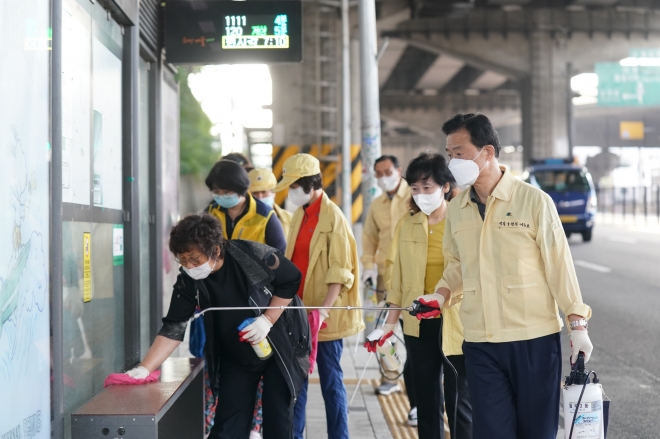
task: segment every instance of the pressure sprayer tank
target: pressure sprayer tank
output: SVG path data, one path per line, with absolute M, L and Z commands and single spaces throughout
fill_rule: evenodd
M 566 382 L 563 391 L 564 422 L 565 434 L 565 439 L 605 439 L 605 425 L 603 391 L 601 384 L 595 378 L 593 382 L 589 382 L 589 372 L 584 369 L 583 355 L 580 354 L 570 376 L 566 378 Z M 571 435 L 571 427 L 574 421 L 573 429 Z M 584 388 L 584 392 L 581 397 L 580 396 Z
M 390 371 L 397 371 L 402 363 L 401 359 L 396 352 L 396 349 L 389 339 L 384 341 L 383 345 L 379 345 L 376 349 L 385 368 Z M 368 339 L 371 341 L 378 340 L 385 332 L 381 329 L 376 329 L 369 335 Z

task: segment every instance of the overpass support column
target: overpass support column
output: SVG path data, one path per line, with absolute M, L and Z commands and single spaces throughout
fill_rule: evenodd
M 363 211 L 368 212 L 371 203 L 377 194 L 378 188 L 376 184 L 376 179 L 372 172 L 375 161 L 381 154 L 381 134 L 377 53 L 376 7 L 375 0 L 361 0 L 358 5 L 360 46 L 361 98 L 362 142 L 361 149 L 361 154 L 363 166 L 362 184 L 363 204 Z
M 535 31 L 530 34 L 530 76 L 521 81 L 522 112 L 522 121 L 524 149 L 524 159 L 526 163 L 532 158 L 565 157 L 569 155 L 567 122 L 568 118 L 567 110 L 568 88 L 566 82 L 570 80 L 566 72 L 566 66 L 563 60 L 561 44 L 554 40 L 548 32 L 542 31 Z

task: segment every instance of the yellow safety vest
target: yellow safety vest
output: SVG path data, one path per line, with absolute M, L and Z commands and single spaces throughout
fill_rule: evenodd
M 266 227 L 269 220 L 274 211 L 262 203 L 257 203 L 253 197 L 248 193 L 245 198 L 249 204 L 248 210 L 243 217 L 235 224 L 231 238 L 227 236 L 227 216 L 216 203 L 212 203 L 208 208 L 208 213 L 219 219 L 222 225 L 224 239 L 239 239 L 253 241 L 266 244 L 265 237 Z

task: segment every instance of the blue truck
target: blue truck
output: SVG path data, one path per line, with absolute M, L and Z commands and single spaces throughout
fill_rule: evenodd
M 591 176 L 586 168 L 580 165 L 574 164 L 572 160 L 564 159 L 546 159 L 533 161 L 522 177 L 525 181 L 539 188 L 550 195 L 555 204 L 567 237 L 574 233 L 580 233 L 584 242 L 591 241 L 597 207 L 596 193 Z

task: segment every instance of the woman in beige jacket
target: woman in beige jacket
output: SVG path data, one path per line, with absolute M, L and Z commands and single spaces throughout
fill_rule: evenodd
M 285 255 L 297 266 L 303 276 L 298 294 L 306 306 L 349 306 L 360 307 L 357 246 L 349 223 L 337 205 L 330 200 L 323 190 L 319 160 L 308 154 L 297 154 L 284 161 L 282 181 L 275 187 L 274 192 L 289 188 L 288 199 L 298 207 L 293 216 Z M 325 402 L 327 425 L 327 438 L 332 439 L 348 439 L 348 403 L 340 363 L 343 347 L 343 338 L 356 334 L 364 329 L 361 311 L 333 310 L 327 312 L 323 308 L 320 312 L 321 319 L 318 337 L 317 362 L 322 394 Z M 296 402 L 294 417 L 295 439 L 301 439 L 305 425 L 305 408 L 307 397 L 307 382 L 305 382 Z
M 442 320 L 438 311 L 435 318 L 418 319 L 400 311 L 390 311 L 384 327 L 385 336 L 396 327 L 400 314 L 403 319 L 403 330 L 413 378 L 413 384 L 417 402 L 418 430 L 420 439 L 443 439 L 443 398 L 446 404 L 452 439 L 472 439 L 472 417 L 462 352 L 463 332 L 458 313 L 458 306 L 442 309 Z M 415 214 L 404 218 L 398 224 L 389 258 L 392 262 L 387 301 L 394 307 L 407 306 L 420 296 L 432 294 L 444 270 L 444 260 L 442 250 L 447 202 L 452 189 L 455 184 L 444 157 L 439 154 L 423 153 L 410 162 L 405 176 L 412 189 L 411 207 Z M 444 369 L 444 398 L 441 383 L 443 365 Z M 451 364 L 444 364 L 443 351 Z M 456 431 L 453 431 L 453 417 L 456 416 Z M 459 374 L 457 380 L 452 368 Z M 458 406 L 455 400 L 458 393 Z

